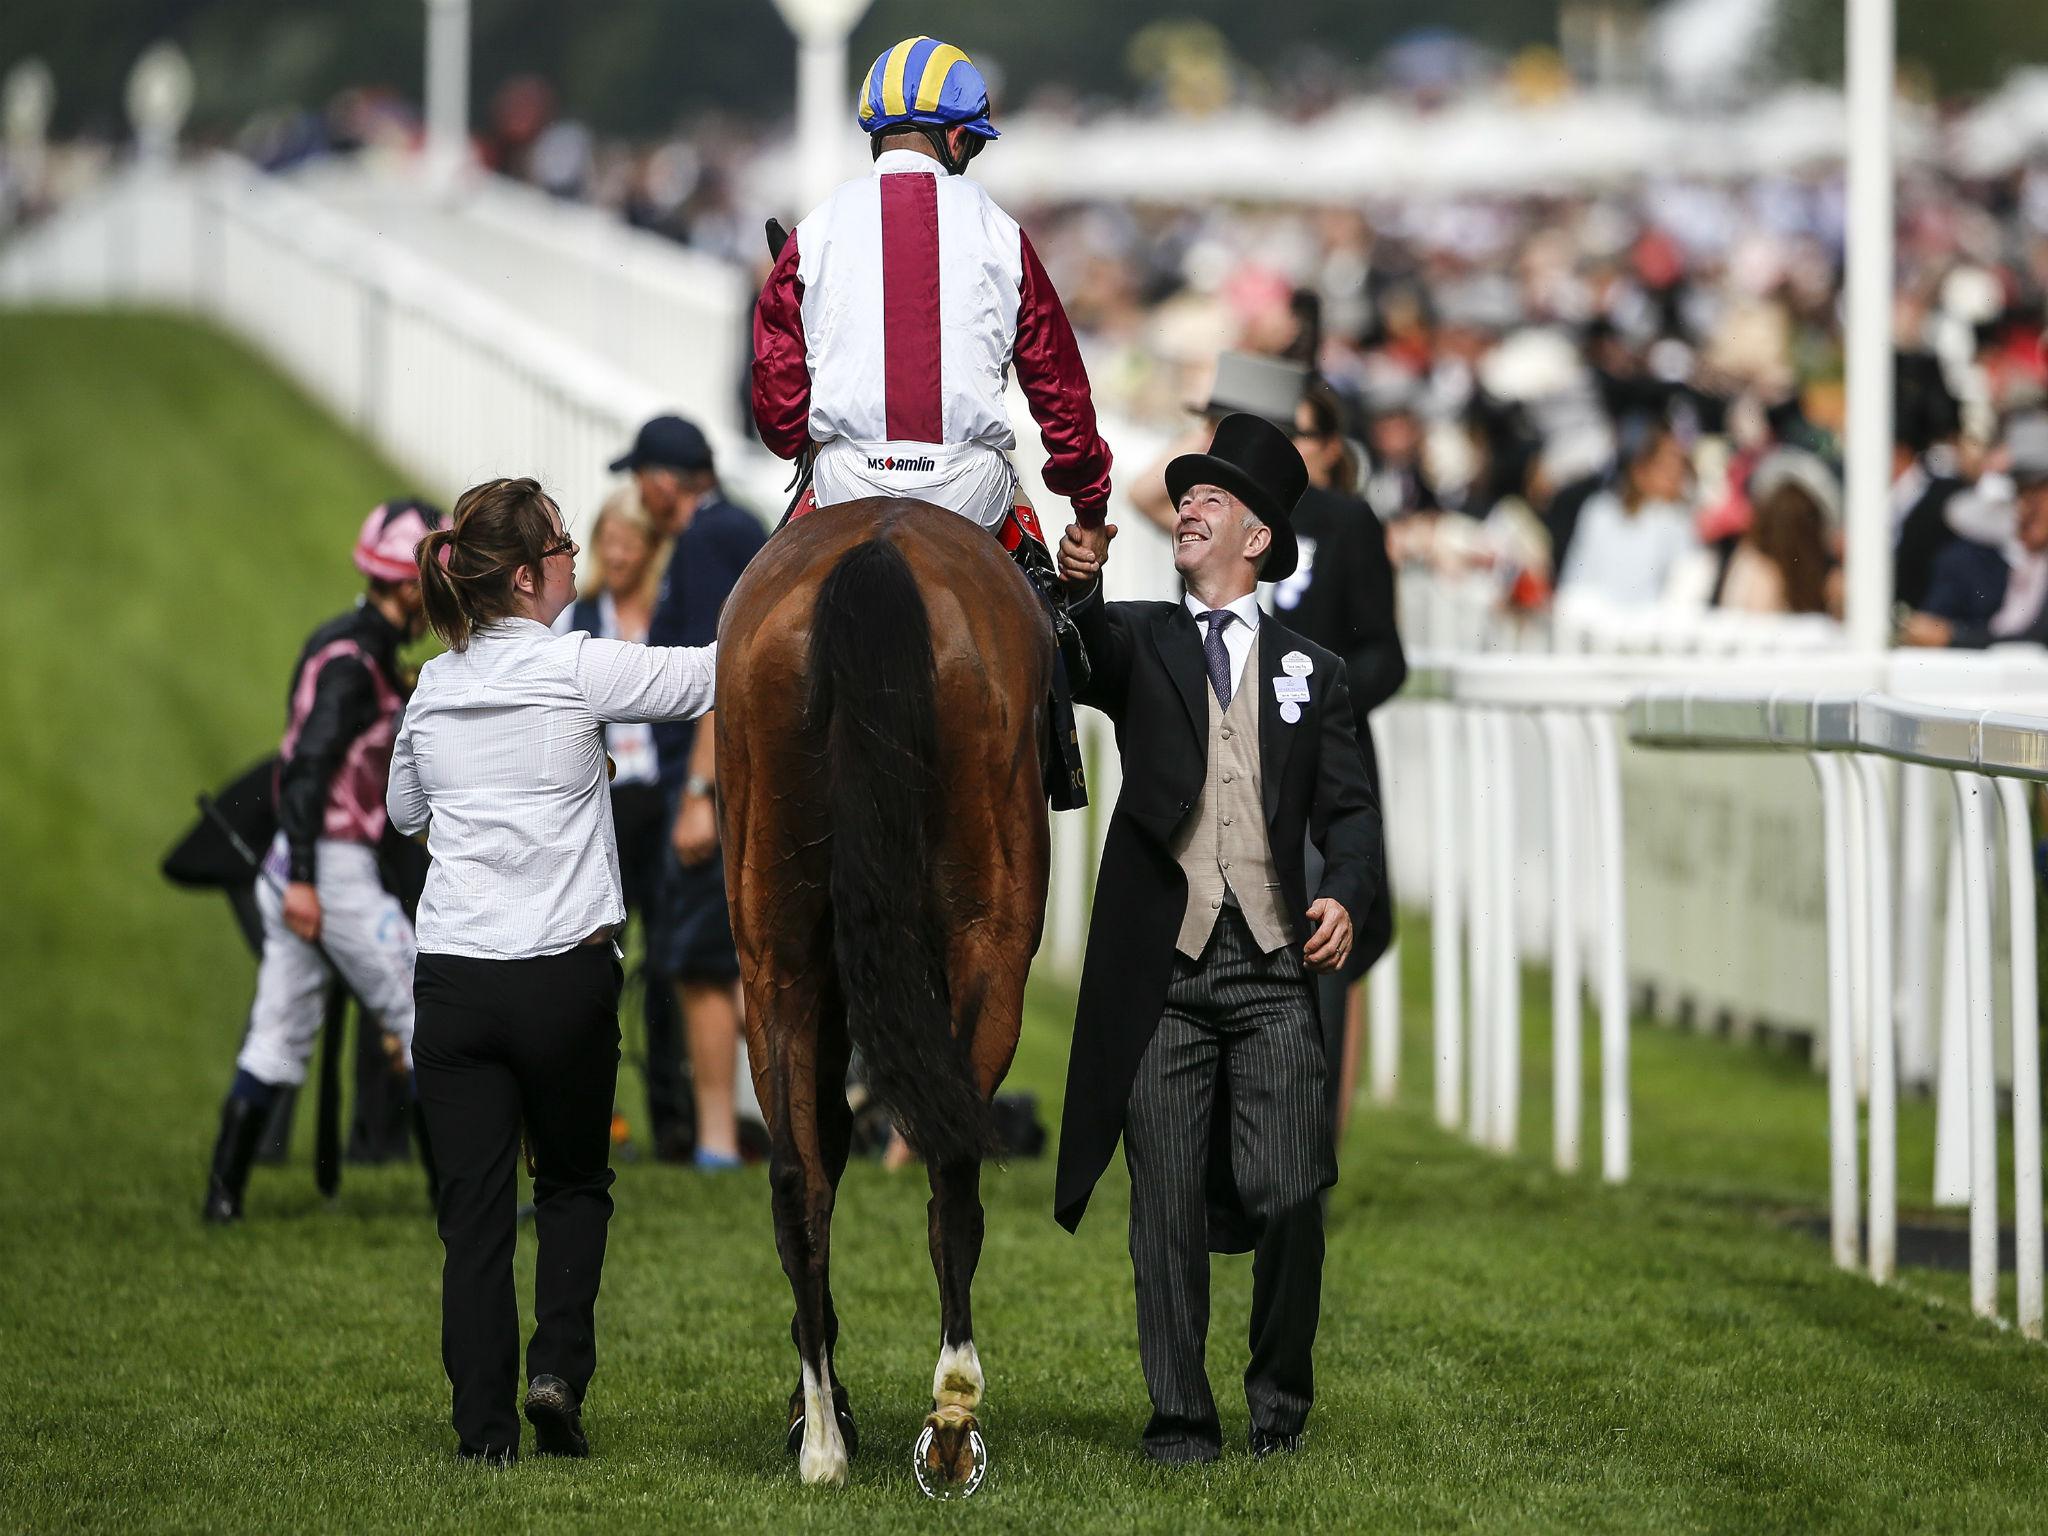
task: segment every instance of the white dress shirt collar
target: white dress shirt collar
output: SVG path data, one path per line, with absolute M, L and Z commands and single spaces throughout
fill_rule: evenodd
M 1263 615 L 1254 592 L 1247 594 L 1224 606 L 1236 616 L 1239 625 L 1247 632 L 1256 632 Z M 1201 624 L 1205 614 L 1211 610 L 1201 603 L 1192 593 L 1184 594 L 1184 603 L 1192 616 Z M 1232 631 L 1226 630 L 1226 636 Z

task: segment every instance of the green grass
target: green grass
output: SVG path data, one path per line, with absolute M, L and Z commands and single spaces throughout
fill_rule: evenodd
M 1547 1172 L 1541 979 L 1533 979 L 1523 1158 L 1484 1156 L 1429 1125 L 1423 944 L 1412 943 L 1403 1103 L 1355 1116 L 1334 1200 L 1311 1446 L 1297 1458 L 1157 1474 L 1134 1456 L 1142 1418 L 1119 1173 L 1076 1239 L 1053 1227 L 1047 1162 L 989 1172 L 989 1235 L 977 1296 L 994 1472 L 971 1505 L 936 1508 L 917 1497 L 905 1462 L 924 1407 L 938 1328 L 919 1181 L 852 1168 L 834 1234 L 842 1356 L 867 1443 L 844 1493 L 801 1489 L 780 1448 L 789 1309 L 759 1170 L 710 1179 L 642 1162 L 621 1171 L 590 1416 L 596 1459 L 492 1474 L 454 1464 L 437 1348 L 438 1251 L 414 1169 L 351 1170 L 333 1209 L 316 1199 L 306 1161 L 256 1174 L 246 1226 L 216 1234 L 195 1220 L 203 1167 L 252 972 L 219 902 L 165 888 L 154 863 L 190 814 L 191 796 L 265 749 L 278 728 L 286 673 L 304 630 L 351 595 L 346 545 L 365 507 L 402 483 L 232 345 L 185 325 L 146 317 L 0 316 L 0 508 L 11 580 L 0 618 L 0 1355 L 8 1364 L 9 1433 L 0 1447 L 0 1530 L 1157 1530 L 1305 1525 L 1366 1530 L 1854 1531 L 2048 1529 L 2042 1445 L 2048 1354 L 1963 1314 L 1947 1281 L 1887 1292 L 1830 1268 L 1824 1247 L 1772 1219 L 1824 1197 L 1824 1103 L 1818 1080 L 1794 1062 L 1647 1027 L 1636 1032 L 1637 1182 L 1620 1191 Z M 1219 1261 L 1211 1366 L 1233 1446 L 1242 1442 L 1247 1265 Z M 1057 1111 L 1067 1012 L 1041 987 L 1013 1078 Z M 1913 1109 L 1904 1179 L 1924 1191 L 1924 1108 Z

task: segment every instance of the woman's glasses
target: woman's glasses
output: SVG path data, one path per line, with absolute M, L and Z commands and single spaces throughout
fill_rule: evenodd
M 580 547 L 573 539 L 565 537 L 561 542 L 543 551 L 543 559 L 550 558 L 557 555 L 566 554 L 573 558 L 580 553 Z

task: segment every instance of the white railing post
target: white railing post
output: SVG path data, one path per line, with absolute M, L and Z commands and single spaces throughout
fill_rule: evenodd
M 1599 942 L 1599 977 L 1601 1030 L 1602 1175 L 1608 1183 L 1627 1181 L 1631 1160 L 1629 1112 L 1629 1021 L 1626 970 L 1626 921 L 1622 803 L 1617 728 L 1612 714 L 1597 708 L 1586 713 L 1586 726 L 1591 742 L 1602 918 Z
M 2002 813 L 2008 884 L 2010 955 L 2011 1054 L 2018 1324 L 2025 1337 L 2039 1339 L 2043 1336 L 2044 1276 L 2041 1097 L 2038 1037 L 2038 986 L 2034 846 L 2025 790 L 2010 777 L 1995 780 Z
M 1370 1084 L 1374 1102 L 1391 1105 L 1397 1098 L 1402 1017 L 1401 1009 L 1400 943 L 1398 933 L 1368 974 L 1367 988 Z M 1411 785 L 1399 779 L 1396 754 L 1386 750 L 1400 722 L 1382 717 L 1367 724 L 1382 778 L 1382 820 L 1384 827 L 1387 796 L 1405 804 Z M 1383 852 L 1389 863 L 1388 898 L 1393 900 L 1392 866 L 1396 856 L 1390 840 L 1383 836 Z
M 1546 709 L 1538 719 L 1546 749 L 1546 772 L 1550 801 L 1552 1024 L 1553 1084 L 1553 1156 L 1559 1171 L 1578 1171 L 1582 1107 L 1580 946 L 1574 844 L 1577 837 L 1575 799 L 1581 787 L 1573 770 L 1578 757 L 1572 746 L 1575 733 L 1569 715 Z
M 1467 1075 L 1466 1132 L 1473 1142 L 1485 1146 L 1489 1132 L 1493 1059 L 1494 935 L 1494 890 L 1487 866 L 1492 850 L 1490 797 L 1493 792 L 1488 734 L 1483 710 L 1463 709 L 1460 722 L 1464 739 L 1468 793 L 1466 878 L 1469 892 L 1467 933 L 1470 982 Z
M 1947 843 L 1943 935 L 1943 968 L 1937 1048 L 1933 1204 L 1954 1208 L 1969 1202 L 1970 1162 L 1968 1072 L 1968 1000 L 1964 913 L 1962 835 L 1960 825 L 1952 825 Z
M 1868 978 L 1862 994 L 1870 1015 L 1867 1026 L 1868 1052 L 1869 1273 L 1881 1285 L 1893 1279 L 1896 1255 L 1896 1030 L 1894 1023 L 1890 934 L 1892 930 L 1892 868 L 1884 763 L 1875 757 L 1859 755 L 1850 760 L 1849 769 L 1863 779 L 1869 893 L 1866 913 Z
M 1870 1036 L 1875 1012 L 1874 1000 L 1868 996 L 1870 955 L 1868 860 L 1870 846 L 1863 778 L 1849 759 L 1842 759 L 1837 777 L 1842 800 L 1843 822 L 1842 865 L 1847 906 L 1847 957 L 1846 972 L 1853 1084 L 1859 1102 L 1867 1098 L 1869 1089 Z
M 1853 1049 L 1851 1039 L 1846 841 L 1847 831 L 1840 762 L 1825 752 L 1814 752 L 1809 757 L 1821 790 L 1827 944 L 1827 1093 L 1829 1109 L 1829 1175 L 1831 1248 L 1838 1267 L 1857 1267 L 1859 1243 L 1858 1159 Z
M 1997 1316 L 1999 1214 L 1990 884 L 1987 871 L 1985 781 L 1973 772 L 1953 774 L 1961 853 L 1963 897 L 1964 991 L 1967 1001 L 1968 1116 L 1970 1161 L 1970 1287 L 1972 1311 L 1989 1319 Z
M 1934 769 L 1906 762 L 1900 766 L 1899 863 L 1896 966 L 1900 1077 L 1909 1084 L 1924 1086 L 1934 1082 L 1936 1063 L 1930 961 L 1936 891 L 1933 850 L 1934 798 L 1930 791 Z
M 1368 974 L 1367 993 L 1369 1040 L 1369 1069 L 1374 1102 L 1391 1105 L 1398 1097 L 1401 1015 L 1400 940 L 1396 937 Z
M 1424 705 L 1430 746 L 1431 904 L 1433 1086 L 1436 1124 L 1449 1131 L 1460 1124 L 1464 1064 L 1462 1047 L 1461 872 L 1459 825 L 1459 733 L 1456 707 L 1448 703 L 1432 702 Z
M 1517 866 L 1514 803 L 1515 784 L 1512 717 L 1505 711 L 1491 711 L 1489 724 L 1494 766 L 1491 796 L 1495 918 L 1494 1004 L 1493 1015 L 1494 1048 L 1489 1069 L 1493 1103 L 1488 1143 L 1500 1152 L 1513 1152 L 1518 1142 L 1521 1067 L 1521 1004 L 1520 963 L 1516 940 L 1515 875 Z

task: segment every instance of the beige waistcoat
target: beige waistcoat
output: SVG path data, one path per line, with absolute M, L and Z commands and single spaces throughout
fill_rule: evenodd
M 1212 687 L 1202 688 L 1208 703 L 1208 775 L 1201 797 L 1171 847 L 1187 879 L 1188 902 L 1175 947 L 1189 959 L 1199 958 L 1228 899 L 1235 898 L 1261 951 L 1270 954 L 1292 941 L 1264 819 L 1258 733 L 1257 646 L 1243 667 L 1245 685 L 1234 690 L 1229 710 L 1221 709 Z

